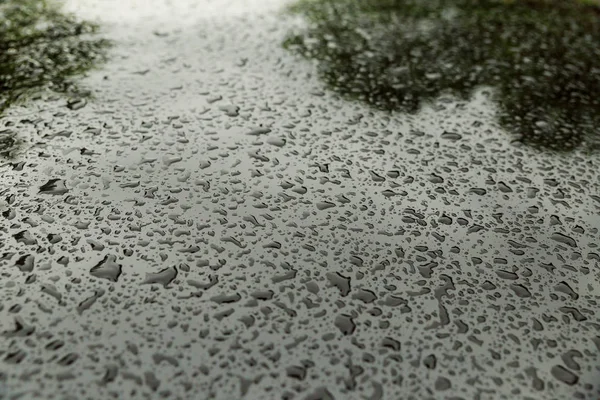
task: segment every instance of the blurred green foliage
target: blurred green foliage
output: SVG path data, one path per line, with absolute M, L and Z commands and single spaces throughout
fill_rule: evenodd
M 109 41 L 94 36 L 98 29 L 97 25 L 89 22 L 79 21 L 74 17 L 61 12 L 58 6 L 43 0 L 0 0 L 0 112 L 12 104 L 28 95 L 46 88 L 61 93 L 82 95 L 81 91 L 74 83 L 73 78 L 84 73 L 93 67 L 97 62 L 105 59 Z
M 495 99 L 499 106 L 499 121 L 517 136 L 517 140 L 541 148 L 561 151 L 574 149 L 584 143 L 591 148 L 598 147 L 600 131 L 600 8 L 574 0 L 303 0 L 291 6 L 290 11 L 304 16 L 309 25 L 305 30 L 291 34 L 284 43 L 285 47 L 308 58 L 318 60 L 320 74 L 330 87 L 348 98 L 362 100 L 380 109 L 416 112 L 422 104 L 448 92 L 466 100 L 478 86 L 495 87 Z
M 78 20 L 73 16 L 63 13 L 58 5 L 42 0 L 0 0 L 0 115 L 10 106 L 44 90 L 49 90 L 71 96 L 80 97 L 90 95 L 76 85 L 74 78 L 83 74 L 105 59 L 107 49 L 110 45 L 109 41 L 96 37 L 98 26 L 92 23 Z M 13 131 L 3 129 L 0 133 L 0 156 L 9 156 L 18 145 L 19 141 Z

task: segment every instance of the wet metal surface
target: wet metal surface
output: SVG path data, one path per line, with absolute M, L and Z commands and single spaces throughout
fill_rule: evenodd
M 280 1 L 155 1 L 151 7 L 134 0 L 72 2 L 65 5 L 83 18 L 99 19 L 106 37 L 115 41 L 111 62 L 82 82 L 95 96 L 82 107 L 69 108 L 65 99 L 43 99 L 10 109 L 0 122 L 17 133 L 24 146 L 17 158 L 0 162 L 0 250 L 3 389 L 9 398 L 80 399 L 532 399 L 597 398 L 600 394 L 599 262 L 600 180 L 598 155 L 581 148 L 557 155 L 514 143 L 497 122 L 491 92 L 482 88 L 467 102 L 443 96 L 416 114 L 392 114 L 338 98 L 317 77 L 315 66 L 280 47 L 294 20 L 280 15 Z

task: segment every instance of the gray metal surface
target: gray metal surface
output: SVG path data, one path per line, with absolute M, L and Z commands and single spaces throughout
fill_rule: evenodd
M 483 89 L 469 103 L 443 99 L 414 116 L 385 114 L 334 97 L 314 76 L 314 67 L 282 50 L 280 44 L 291 22 L 276 12 L 282 2 L 115 2 L 66 2 L 83 17 L 99 18 L 116 44 L 111 61 L 84 81 L 96 97 L 82 108 L 68 109 L 64 99 L 46 99 L 10 110 L 0 123 L 18 134 L 24 145 L 18 157 L 0 162 L 0 270 L 0 321 L 4 332 L 0 347 L 5 398 L 76 399 L 599 399 L 600 393 L 599 263 L 600 181 L 598 155 L 579 151 L 557 155 L 514 145 L 494 121 L 494 107 Z

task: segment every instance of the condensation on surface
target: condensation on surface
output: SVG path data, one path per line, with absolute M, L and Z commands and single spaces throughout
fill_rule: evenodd
M 490 94 L 482 89 L 468 102 L 443 97 L 416 115 L 386 114 L 338 98 L 323 87 L 312 65 L 286 52 L 280 45 L 291 23 L 271 8 L 243 16 L 241 11 L 203 14 L 192 2 L 154 3 L 139 13 L 155 13 L 155 18 L 119 20 L 100 12 L 107 2 L 70 3 L 83 17 L 103 20 L 106 36 L 116 41 L 111 62 L 81 83 L 93 90 L 94 100 L 72 110 L 65 100 L 44 100 L 10 110 L 0 123 L 18 134 L 25 150 L 18 158 L 0 161 L 0 243 L 3 382 L 9 397 L 56 399 L 439 399 L 595 399 L 600 394 L 598 302 L 600 298 L 598 237 L 600 200 L 598 156 L 579 150 L 566 154 L 551 154 L 515 144 L 496 125 Z

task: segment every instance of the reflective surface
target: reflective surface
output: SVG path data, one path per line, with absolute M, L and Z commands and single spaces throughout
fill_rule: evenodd
M 41 93 L 48 92 L 62 95 L 69 99 L 67 106 L 70 110 L 84 106 L 89 93 L 76 85 L 75 78 L 82 75 L 104 59 L 110 44 L 107 40 L 94 35 L 99 27 L 88 21 L 80 21 L 72 15 L 62 11 L 58 5 L 41 0 L 5 0 L 0 3 L 0 114 L 11 106 L 25 102 L 32 97 L 39 97 Z M 4 159 L 13 158 L 21 149 L 22 142 L 17 132 L 9 128 L 0 130 L 0 157 Z
M 290 9 L 309 19 L 309 28 L 288 38 L 286 46 L 306 57 L 319 60 L 319 71 L 330 87 L 350 98 L 361 100 L 379 108 L 415 112 L 423 103 L 433 100 L 443 93 L 451 93 L 466 100 L 479 85 L 492 86 L 499 108 L 499 119 L 518 141 L 541 148 L 566 151 L 581 145 L 598 149 L 600 103 L 597 94 L 600 90 L 600 6 L 577 0 L 522 0 L 514 1 L 492 0 L 333 0 L 325 1 L 301 0 Z
M 0 4 L 0 112 L 20 101 L 24 101 L 27 95 L 36 94 L 36 90 L 46 89 L 79 97 L 83 95 L 82 91 L 73 83 L 73 77 L 85 73 L 97 62 L 103 60 L 109 44 L 106 40 L 92 35 L 98 28 L 95 24 L 77 19 L 72 15 L 63 12 L 58 5 L 41 0 L 4 0 Z M 69 108 L 76 108 L 81 105 L 73 98 L 69 103 Z M 0 151 L 6 151 L 1 143 Z
M 67 3 L 66 8 L 102 24 L 106 38 L 116 41 L 110 62 L 81 83 L 95 98 L 72 110 L 65 99 L 44 98 L 9 110 L 0 123 L 18 133 L 23 151 L 1 164 L 1 303 L 3 383 L 8 398 L 81 399 L 241 399 L 528 399 L 597 398 L 600 393 L 598 303 L 600 299 L 598 234 L 600 201 L 598 155 L 581 148 L 558 155 L 513 142 L 498 124 L 490 90 L 481 89 L 467 102 L 443 96 L 416 114 L 389 113 L 338 98 L 318 78 L 315 66 L 280 47 L 292 24 L 303 23 L 279 13 L 284 3 L 276 1 L 147 2 L 99 0 Z

